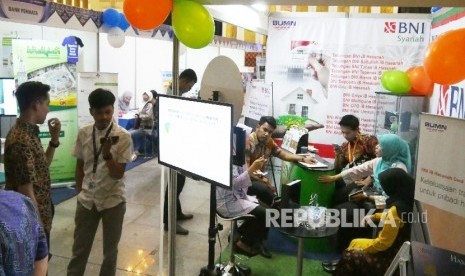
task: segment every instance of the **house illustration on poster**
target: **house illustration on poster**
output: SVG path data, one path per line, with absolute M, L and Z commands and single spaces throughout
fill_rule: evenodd
M 310 89 L 305 90 L 301 87 L 298 87 L 283 97 L 281 99 L 282 104 L 286 106 L 286 113 L 293 115 L 298 115 L 305 118 L 309 118 L 309 112 L 312 106 L 318 103 L 312 95 L 312 90 Z

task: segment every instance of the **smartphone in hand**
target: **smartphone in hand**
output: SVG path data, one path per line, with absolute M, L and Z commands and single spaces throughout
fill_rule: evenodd
M 111 139 L 112 145 L 118 144 L 117 143 L 119 140 L 119 136 L 109 136 L 111 137 L 107 137 Z M 100 143 L 102 144 L 105 143 L 105 137 L 101 137 L 100 139 Z

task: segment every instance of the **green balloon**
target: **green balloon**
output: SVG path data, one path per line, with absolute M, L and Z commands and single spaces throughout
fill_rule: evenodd
M 215 29 L 214 21 L 208 10 L 200 4 L 196 2 L 185 0 L 178 0 L 174 2 L 172 14 L 172 19 L 173 29 L 176 36 L 183 44 L 190 48 L 199 49 L 204 47 L 211 43 L 214 37 Z
M 411 84 L 408 76 L 406 72 L 399 70 L 389 70 L 382 73 L 381 78 L 381 83 L 383 87 L 389 91 L 394 93 L 397 94 L 404 94 L 408 93 L 411 89 Z

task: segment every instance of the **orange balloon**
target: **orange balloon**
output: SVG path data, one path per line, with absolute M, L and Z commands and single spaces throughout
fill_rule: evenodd
M 411 68 L 406 71 L 406 72 L 409 78 L 412 88 L 409 93 L 409 94 L 420 95 L 429 95 L 433 92 L 434 86 L 434 82 L 430 79 L 423 66 L 416 66 Z
M 166 19 L 171 11 L 173 7 L 173 0 L 125 0 L 123 6 L 123 11 L 126 18 L 129 23 L 134 27 L 141 30 L 149 30 L 154 29 L 163 23 Z
M 451 30 L 440 35 L 429 45 L 424 57 L 424 67 L 428 75 L 433 82 L 441 84 L 455 84 L 465 79 L 465 71 L 463 67 L 465 63 L 465 28 L 460 28 L 462 29 Z

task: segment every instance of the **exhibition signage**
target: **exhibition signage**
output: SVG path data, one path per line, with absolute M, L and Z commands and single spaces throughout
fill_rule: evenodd
M 269 19 L 266 66 L 266 83 L 273 83 L 273 92 L 274 116 L 277 117 L 288 114 L 294 114 L 320 122 L 325 125 L 324 130 L 311 133 L 311 142 L 326 144 L 342 142 L 343 138 L 339 130 L 338 122 L 343 115 L 352 114 L 359 117 L 362 132 L 371 134 L 374 130 L 376 103 L 375 91 L 384 91 L 380 83 L 380 77 L 384 71 L 396 69 L 405 70 L 415 65 L 421 64 L 424 51 L 429 42 L 431 21 L 429 17 L 411 19 L 401 18 L 390 18 L 389 15 L 362 17 L 346 17 L 346 14 L 305 16 L 296 14 L 272 14 Z
M 54 117 L 59 118 L 61 122 L 60 145 L 55 152 L 53 161 L 50 167 L 51 178 L 54 183 L 74 180 L 75 164 L 75 158 L 71 155 L 73 144 L 77 134 L 77 114 L 76 89 L 75 66 L 67 62 L 67 53 L 65 48 L 54 42 L 39 40 L 12 40 L 13 58 L 13 74 L 18 85 L 26 81 L 38 81 L 50 85 L 50 103 L 49 107 L 50 111 L 47 116 L 45 123 L 39 126 L 40 132 L 40 136 L 43 148 L 47 148 L 50 138 L 47 122 L 47 120 Z
M 88 98 L 89 94 L 94 90 L 100 88 L 105 89 L 111 91 L 115 96 L 118 100 L 118 74 L 116 73 L 105 73 L 87 72 L 83 72 L 78 74 L 78 104 L 79 108 L 78 113 L 78 126 L 81 127 L 94 122 L 94 120 L 89 111 L 90 105 L 89 107 Z M 118 105 L 116 100 L 114 107 L 114 117 L 116 123 L 118 120 Z
M 463 169 L 465 165 L 465 151 L 459 142 L 465 135 L 465 120 L 429 114 L 421 114 L 420 121 L 416 182 L 415 189 L 415 199 L 422 203 L 424 215 L 427 221 L 427 226 L 432 245 L 465 254 L 465 239 L 463 239 L 463 230 L 465 226 L 465 173 Z

